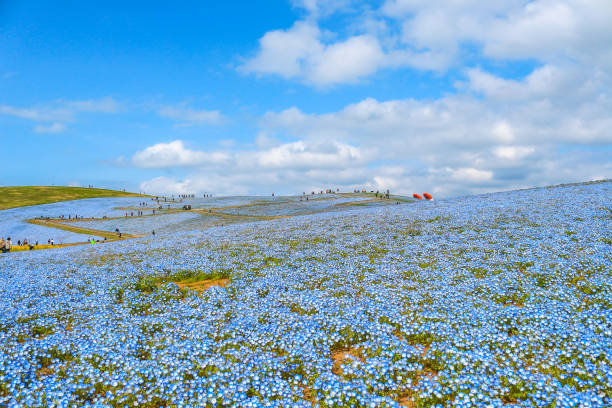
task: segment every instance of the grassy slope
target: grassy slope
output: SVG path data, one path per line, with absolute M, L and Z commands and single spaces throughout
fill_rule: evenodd
M 31 205 L 36 205 L 64 201 L 80 199 L 102 197 L 129 197 L 140 196 L 140 194 L 104 189 L 76 187 L 50 186 L 18 186 L 16 187 L 0 187 L 0 210 L 5 209 Z

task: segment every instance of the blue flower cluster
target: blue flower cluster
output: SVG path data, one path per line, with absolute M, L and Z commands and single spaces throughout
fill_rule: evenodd
M 170 233 L 163 239 L 148 237 L 104 245 L 4 254 L 0 259 L 0 405 L 11 407 L 192 407 L 601 407 L 612 407 L 612 227 L 612 182 L 600 182 L 369 208 L 347 208 L 341 211 Z M 213 286 L 200 293 L 178 288 L 176 276 L 230 274 L 228 286 Z

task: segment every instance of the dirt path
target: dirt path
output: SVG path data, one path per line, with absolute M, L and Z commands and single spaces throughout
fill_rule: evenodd
M 187 210 L 174 208 L 170 209 L 131 207 L 116 208 L 121 210 L 138 211 L 157 211 L 154 213 L 104 218 L 89 218 L 67 219 L 60 218 L 46 219 L 28 219 L 28 223 L 96 237 L 107 238 L 103 243 L 142 237 L 146 235 L 120 233 L 109 231 L 80 227 L 74 224 L 89 221 L 103 221 L 160 216 L 184 212 L 194 212 L 206 216 L 216 217 L 227 220 L 229 223 L 236 222 L 263 221 L 294 217 L 302 214 L 282 215 L 269 215 L 231 214 L 223 211 L 241 208 L 290 203 L 292 201 L 284 201 L 261 202 L 250 204 L 211 208 L 198 208 Z M 90 244 L 90 242 L 79 242 L 74 243 L 51 245 L 41 245 L 35 246 L 31 249 L 48 249 Z M 337 204 L 333 206 L 344 206 L 361 205 L 379 200 L 367 196 L 371 200 L 358 200 Z M 29 246 L 13 246 L 15 251 L 30 250 Z M 361 195 L 340 193 L 339 196 L 346 197 L 364 197 Z M 325 197 L 312 199 L 314 200 L 326 200 L 331 198 Z
M 30 219 L 26 221 L 32 224 L 45 226 L 59 229 L 81 234 L 90 235 L 105 238 L 112 240 L 117 240 L 141 237 L 145 235 L 140 235 L 121 233 L 120 234 L 116 232 L 101 230 L 79 227 L 64 224 L 55 220 Z

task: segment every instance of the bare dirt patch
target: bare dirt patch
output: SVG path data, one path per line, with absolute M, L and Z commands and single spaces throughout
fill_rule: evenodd
M 347 360 L 357 360 L 365 363 L 365 359 L 361 350 L 357 348 L 345 348 L 347 349 L 332 350 L 331 355 L 331 359 L 333 363 L 332 369 L 332 373 L 342 377 L 343 374 L 341 366 Z
M 303 399 L 306 401 L 310 402 L 313 407 L 315 406 L 317 402 L 316 397 L 316 391 L 313 390 L 306 386 L 299 386 L 302 388 L 303 394 Z
M 411 408 L 416 407 L 416 405 L 412 398 L 410 394 L 404 394 L 399 397 L 397 401 L 400 406 Z
M 220 279 L 210 279 L 192 282 L 174 282 L 179 288 L 184 289 L 189 289 L 194 290 L 199 293 L 201 293 L 206 290 L 214 286 L 223 287 L 227 286 L 229 283 L 229 279 L 224 278 Z
M 38 369 L 36 372 L 36 377 L 40 379 L 40 378 L 50 376 L 54 374 L 54 371 L 51 369 L 47 367 L 45 367 Z

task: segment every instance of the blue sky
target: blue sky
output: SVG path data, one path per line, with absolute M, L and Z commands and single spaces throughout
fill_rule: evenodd
M 267 194 L 294 193 L 324 187 L 389 189 L 403 193 L 429 191 L 446 196 L 609 177 L 612 115 L 612 47 L 606 39 L 611 37 L 612 7 L 608 1 L 501 1 L 491 6 L 472 0 L 458 2 L 399 0 L 370 2 L 343 0 L 299 0 L 294 1 L 242 2 L 104 2 L 103 7 L 89 2 L 8 1 L 0 4 L 0 152 L 2 185 L 90 185 L 163 193 Z

